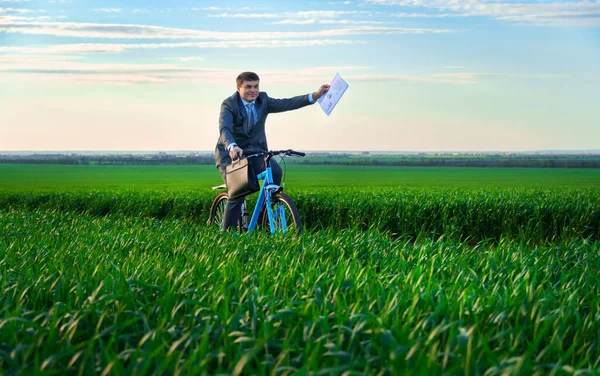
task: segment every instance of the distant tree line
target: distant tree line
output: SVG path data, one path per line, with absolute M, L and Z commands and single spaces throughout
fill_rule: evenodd
M 165 155 L 148 156 L 126 155 L 92 155 L 52 156 L 45 157 L 33 156 L 26 156 L 12 157 L 0 156 L 0 163 L 21 164 L 51 164 L 74 165 L 179 165 L 198 164 L 203 165 L 215 163 L 215 157 L 210 155 L 178 156 L 165 154 Z
M 521 159 L 517 157 L 509 159 L 462 159 L 436 157 L 432 158 L 396 159 L 365 159 L 355 160 L 351 159 L 343 160 L 332 160 L 322 159 L 316 160 L 308 158 L 292 162 L 297 164 L 320 165 L 357 165 L 388 166 L 413 166 L 466 167 L 524 167 L 547 168 L 600 168 L 600 157 L 593 159 Z
M 342 165 L 377 166 L 428 166 L 451 167 L 526 167 L 549 168 L 600 168 L 600 155 L 458 155 L 405 155 L 383 156 L 359 156 L 347 154 L 316 154 L 301 158 L 286 158 L 287 163 L 314 165 Z M 214 156 L 206 154 L 202 155 L 173 155 L 162 153 L 155 155 L 55 155 L 42 156 L 38 155 L 24 156 L 12 156 L 0 155 L 0 163 L 9 164 L 51 164 L 74 165 L 211 165 L 215 163 Z

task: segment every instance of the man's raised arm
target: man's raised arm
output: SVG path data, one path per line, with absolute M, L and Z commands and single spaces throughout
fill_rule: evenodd
M 269 112 L 274 113 L 298 109 L 308 105 L 314 103 L 328 90 L 330 85 L 324 84 L 315 92 L 307 95 L 295 96 L 297 97 L 282 99 L 277 99 L 271 98 L 267 96 L 269 103 Z

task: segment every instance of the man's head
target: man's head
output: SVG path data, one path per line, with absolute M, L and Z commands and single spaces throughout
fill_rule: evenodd
M 237 90 L 242 98 L 247 102 L 251 102 L 255 100 L 258 96 L 259 92 L 259 78 L 257 74 L 253 72 L 244 72 L 239 74 L 236 80 Z

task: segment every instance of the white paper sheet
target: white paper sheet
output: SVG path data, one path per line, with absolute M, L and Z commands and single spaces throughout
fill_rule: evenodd
M 322 96 L 319 98 L 318 102 L 325 113 L 329 116 L 335 107 L 338 102 L 341 98 L 349 85 L 344 81 L 337 72 L 334 78 L 330 85 L 330 89 Z

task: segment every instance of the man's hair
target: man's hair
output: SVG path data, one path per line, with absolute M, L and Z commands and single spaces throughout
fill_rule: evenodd
M 241 87 L 244 81 L 260 81 L 259 77 L 256 73 L 252 72 L 241 72 L 236 79 L 237 87 Z

